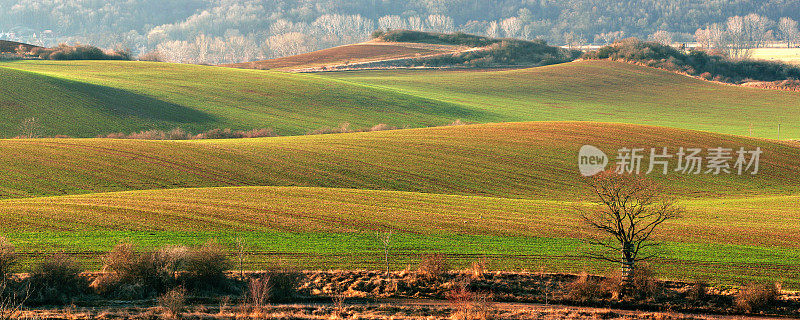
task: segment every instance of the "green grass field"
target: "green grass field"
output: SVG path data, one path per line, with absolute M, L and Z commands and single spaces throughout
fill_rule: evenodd
M 229 127 L 235 129 L 273 128 L 283 135 L 303 134 L 311 130 L 348 123 L 357 128 L 367 128 L 380 123 L 401 127 L 421 127 L 447 124 L 457 119 L 474 122 L 543 121 L 596 121 L 656 125 L 742 135 L 778 138 L 777 124 L 782 124 L 781 138 L 800 138 L 800 120 L 795 116 L 800 110 L 800 96 L 796 93 L 737 87 L 706 82 L 659 70 L 608 61 L 583 61 L 545 67 L 510 71 L 400 71 L 396 70 L 334 73 L 315 75 L 146 62 L 60 61 L 17 61 L 0 63 L 0 135 L 10 137 L 18 134 L 20 121 L 28 117 L 39 117 L 45 135 L 63 134 L 78 137 L 91 137 L 101 134 L 158 128 L 164 130 L 180 127 L 192 131 Z M 62 117 L 70 113 L 69 122 Z
M 0 140 L 0 163 L 6 172 L 0 179 L 0 197 L 7 198 L 134 190 L 199 187 L 244 186 L 299 186 L 348 188 L 537 199 L 573 199 L 582 182 L 576 167 L 578 150 L 585 144 L 599 146 L 614 158 L 617 149 L 624 147 L 670 147 L 675 153 L 679 147 L 763 149 L 759 175 L 672 175 L 653 179 L 668 182 L 674 193 L 689 197 L 705 197 L 729 195 L 791 195 L 800 192 L 800 148 L 794 143 L 667 128 L 630 125 L 575 122 L 529 122 L 460 126 L 347 134 L 248 139 L 173 141 L 71 139 Z
M 99 255 L 118 242 L 133 241 L 146 249 L 171 244 L 197 245 L 211 238 L 233 247 L 239 237 L 247 242 L 248 268 L 258 268 L 279 264 L 308 268 L 380 268 L 380 246 L 374 232 L 394 229 L 394 268 L 402 268 L 417 261 L 422 254 L 439 252 L 448 254 L 456 265 L 463 266 L 480 257 L 489 257 L 494 268 L 558 271 L 581 271 L 608 272 L 616 266 L 580 258 L 588 246 L 582 241 L 588 234 L 573 211 L 574 202 L 566 202 L 348 189 L 281 187 L 236 187 L 141 191 L 0 201 L 2 232 L 9 235 L 26 252 L 67 252 L 85 255 L 84 264 L 98 268 Z M 790 211 L 800 200 L 797 196 L 717 200 L 686 200 L 680 203 L 688 208 L 685 217 L 667 224 L 658 240 L 665 242 L 658 264 L 661 275 L 675 279 L 708 278 L 721 283 L 745 283 L 749 281 L 779 280 L 790 286 L 799 286 L 800 251 L 798 247 L 800 220 Z M 763 206 L 773 208 L 765 213 Z
M 477 72 L 468 70 L 461 71 L 413 70 L 402 71 L 390 70 L 325 73 L 324 76 L 463 105 L 499 115 L 506 121 L 592 121 L 646 124 L 768 138 L 778 138 L 778 123 L 782 126 L 781 139 L 800 137 L 800 119 L 796 116 L 800 110 L 800 97 L 797 93 L 758 89 L 750 89 L 698 80 L 666 71 L 609 61 L 579 61 L 570 63 L 521 70 Z
M 160 63 L 104 61 L 17 61 L 0 63 L 0 133 L 6 137 L 17 135 L 20 122 L 27 117 L 38 117 L 44 134 L 51 136 L 61 134 L 76 137 L 93 137 L 99 134 L 151 129 L 167 130 L 178 127 L 195 132 L 216 128 L 250 129 L 259 128 L 273 128 L 283 135 L 304 134 L 309 131 L 348 122 L 358 129 L 388 122 L 398 126 L 427 126 L 448 124 L 456 119 L 494 119 L 485 112 L 466 108 L 453 104 L 306 75 L 253 70 Z
M 150 249 L 165 244 L 196 244 L 212 238 L 231 246 L 241 237 L 248 243 L 248 265 L 254 269 L 280 263 L 307 268 L 377 268 L 380 261 L 375 231 L 395 229 L 397 247 L 396 269 L 412 265 L 426 252 L 447 252 L 460 267 L 481 256 L 489 257 L 495 269 L 608 272 L 616 266 L 578 258 L 586 246 L 581 240 L 587 236 L 572 208 L 585 200 L 576 166 L 576 154 L 582 144 L 593 144 L 611 153 L 619 147 L 760 147 L 764 152 L 759 175 L 686 175 L 652 176 L 678 195 L 688 214 L 666 226 L 659 239 L 665 242 L 664 253 L 657 263 L 660 274 L 675 279 L 707 278 L 722 283 L 743 283 L 755 280 L 781 281 L 792 287 L 800 287 L 798 271 L 798 227 L 800 147 L 795 143 L 669 128 L 619 124 L 575 122 L 528 122 L 461 126 L 349 134 L 229 140 L 153 141 L 86 139 L 3 140 L 0 162 L 7 171 L 0 182 L 6 200 L 0 201 L 0 232 L 38 260 L 45 253 L 64 251 L 83 257 L 88 267 L 99 267 L 99 256 L 116 243 L 129 240 Z
M 614 266 L 580 258 L 587 235 L 572 209 L 587 198 L 577 167 L 577 152 L 585 143 L 599 147 L 614 159 L 617 148 L 669 148 L 674 154 L 678 147 L 763 149 L 758 175 L 649 175 L 667 187 L 687 209 L 687 215 L 666 225 L 659 239 L 666 243 L 656 269 L 666 277 L 680 279 L 704 278 L 718 282 L 780 281 L 799 289 L 800 144 L 788 138 L 800 138 L 800 97 L 797 93 L 744 88 L 706 82 L 654 69 L 606 61 L 582 61 L 539 68 L 505 71 L 398 70 L 303 74 L 144 62 L 21 61 L 0 63 L 0 136 L 16 136 L 21 119 L 38 117 L 44 134 L 86 137 L 115 132 L 182 127 L 188 130 L 273 128 L 286 137 L 222 140 L 159 141 L 95 139 L 0 139 L 0 233 L 18 246 L 29 264 L 61 250 L 77 255 L 87 266 L 98 269 L 102 253 L 121 241 L 132 241 L 148 249 L 167 244 L 198 244 L 212 237 L 231 247 L 239 237 L 247 242 L 249 267 L 258 268 L 281 263 L 307 268 L 378 268 L 380 248 L 373 232 L 389 229 L 396 230 L 395 269 L 413 265 L 425 252 L 447 252 L 460 267 L 485 255 L 496 269 L 609 272 Z M 311 130 L 348 122 L 358 129 L 381 123 L 397 126 L 426 127 L 450 123 L 456 119 L 483 124 L 327 135 L 301 135 Z M 777 139 L 777 124 L 782 124 L 781 141 Z

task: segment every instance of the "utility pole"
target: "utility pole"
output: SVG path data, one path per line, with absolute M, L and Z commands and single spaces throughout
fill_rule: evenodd
M 780 140 L 781 132 L 781 125 L 779 122 L 778 127 L 778 140 Z

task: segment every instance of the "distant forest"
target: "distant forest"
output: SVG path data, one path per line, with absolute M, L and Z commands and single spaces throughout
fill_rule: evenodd
M 60 43 L 84 43 L 111 49 L 130 49 L 134 55 L 149 54 L 149 58 L 177 62 L 202 63 L 219 63 L 255 60 L 284 56 L 367 40 L 374 30 L 405 29 L 446 32 L 461 31 L 467 33 L 495 37 L 511 37 L 531 40 L 538 38 L 557 45 L 606 44 L 620 38 L 635 37 L 659 41 L 694 42 L 698 29 L 712 30 L 715 23 L 724 29 L 730 17 L 757 14 L 769 30 L 768 39 L 781 40 L 785 35 L 780 25 L 800 20 L 800 0 L 739 0 L 735 1 L 673 0 L 649 0 L 633 1 L 611 0 L 383 0 L 119 0 L 104 1 L 84 0 L 0 0 L 0 39 L 20 41 L 45 46 L 54 46 Z

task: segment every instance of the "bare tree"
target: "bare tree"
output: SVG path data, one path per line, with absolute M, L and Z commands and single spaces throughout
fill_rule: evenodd
M 34 117 L 30 117 L 23 120 L 20 124 L 20 138 L 39 138 L 41 126 L 39 124 L 38 119 Z
M 798 22 L 788 17 L 784 17 L 779 20 L 778 27 L 780 34 L 782 40 L 786 41 L 787 45 L 787 48 L 791 48 L 792 43 L 796 43 L 800 41 L 800 31 L 798 28 Z
M 664 222 L 678 217 L 684 211 L 670 199 L 660 186 L 645 178 L 637 175 L 622 175 L 609 170 L 590 178 L 587 182 L 595 205 L 588 208 L 578 208 L 581 217 L 590 228 L 599 231 L 600 235 L 588 241 L 598 250 L 588 253 L 588 257 L 622 264 L 624 279 L 628 280 L 635 267 L 636 262 L 652 258 L 655 254 L 650 250 L 659 243 L 652 239 L 653 234 Z
M 607 45 L 617 40 L 623 39 L 625 35 L 625 31 L 616 31 L 614 32 L 609 32 L 596 35 L 595 36 L 595 42 L 600 42 Z
M 0 280 L 0 320 L 8 320 L 21 318 L 18 315 L 23 308 L 25 303 L 30 296 L 30 287 L 26 285 L 22 292 L 10 286 L 11 280 L 4 278 Z
M 386 268 L 386 274 L 388 275 L 390 272 L 389 255 L 389 251 L 391 247 L 391 238 L 394 233 L 390 230 L 385 232 L 376 232 L 376 236 L 381 243 L 383 247 L 384 253 L 384 260 Z
M 774 26 L 774 22 L 767 17 L 752 13 L 745 16 L 744 18 L 746 37 L 749 48 L 759 48 L 764 46 L 773 39 L 772 27 Z
M 670 32 L 662 30 L 659 30 L 649 36 L 649 38 L 653 41 L 657 42 L 664 45 L 671 45 L 673 41 L 673 36 Z
M 575 32 L 569 31 L 571 32 L 565 32 L 563 35 L 564 42 L 565 42 L 569 49 L 571 49 L 579 47 L 585 44 L 586 43 L 586 39 L 581 35 L 575 33 Z

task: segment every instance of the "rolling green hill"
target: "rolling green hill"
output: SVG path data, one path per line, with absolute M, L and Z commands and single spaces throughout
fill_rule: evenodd
M 17 61 L 0 63 L 0 134 L 8 137 L 17 135 L 20 122 L 27 117 L 38 117 L 45 135 L 68 135 L 76 137 L 87 137 L 114 132 L 128 132 L 155 128 L 165 130 L 177 127 L 192 131 L 229 127 L 235 129 L 274 128 L 282 135 L 303 134 L 308 131 L 347 122 L 357 127 L 370 127 L 379 123 L 389 123 L 399 126 L 426 126 L 447 124 L 458 118 L 471 119 L 495 119 L 486 112 L 473 110 L 453 104 L 307 75 L 227 68 L 160 63 L 91 61 Z
M 797 93 L 737 87 L 707 82 L 659 70 L 610 61 L 583 61 L 537 68 L 506 71 L 468 70 L 464 71 L 402 70 L 327 73 L 319 75 L 295 74 L 267 71 L 143 62 L 75 61 L 19 61 L 0 63 L 0 136 L 17 136 L 20 122 L 27 117 L 38 117 L 45 135 L 65 135 L 87 137 L 114 132 L 126 132 L 156 128 L 166 130 L 178 127 L 191 131 L 230 127 L 234 129 L 274 128 L 281 135 L 303 134 L 312 130 L 349 123 L 356 128 L 367 128 L 380 123 L 401 127 L 421 127 L 447 124 L 457 119 L 473 122 L 542 121 L 594 121 L 645 124 L 744 135 L 760 137 L 777 138 L 777 125 L 782 124 L 781 138 L 800 138 L 800 97 Z
M 518 268 L 553 271 L 606 271 L 616 266 L 580 258 L 587 232 L 572 209 L 577 203 L 569 202 L 346 189 L 282 187 L 233 187 L 138 191 L 0 201 L 0 232 L 9 233 L 22 250 L 44 252 L 64 251 L 83 254 L 91 266 L 98 262 L 99 254 L 121 241 L 133 241 L 148 248 L 168 244 L 197 244 L 212 238 L 232 246 L 239 239 L 246 239 L 249 264 L 256 267 L 272 260 L 305 268 L 336 267 L 356 268 L 379 267 L 381 249 L 373 232 L 393 230 L 393 268 L 403 268 L 427 252 L 446 252 L 457 265 L 462 266 L 481 256 L 489 257 L 493 268 L 506 269 Z M 658 239 L 665 242 L 658 269 L 662 276 L 681 279 L 700 277 L 723 283 L 778 280 L 791 287 L 800 285 L 796 274 L 800 261 L 799 235 L 800 221 L 792 211 L 800 199 L 795 196 L 717 200 L 687 200 L 680 203 L 689 209 L 682 218 L 667 224 Z
M 0 193 L 4 198 L 150 189 L 231 186 L 299 186 L 349 188 L 538 199 L 574 199 L 581 182 L 576 166 L 576 154 L 582 145 L 589 144 L 603 148 L 613 159 L 617 149 L 624 147 L 670 147 L 673 153 L 681 147 L 763 149 L 759 175 L 675 175 L 654 178 L 667 183 L 676 194 L 692 197 L 728 195 L 791 195 L 800 191 L 800 147 L 793 143 L 667 128 L 631 125 L 576 122 L 530 122 L 458 126 L 362 133 L 250 139 L 171 141 L 76 139 L 0 140 L 0 162 L 6 173 L 0 179 Z
M 570 63 L 527 69 L 504 71 L 485 71 L 389 70 L 324 73 L 329 77 L 458 104 L 497 114 L 506 121 L 590 121 L 636 123 L 709 131 L 748 136 L 752 127 L 752 136 L 778 138 L 778 123 L 782 125 L 781 138 L 800 138 L 800 93 L 746 88 L 699 80 L 666 71 L 619 62 L 603 61 L 579 61 Z

